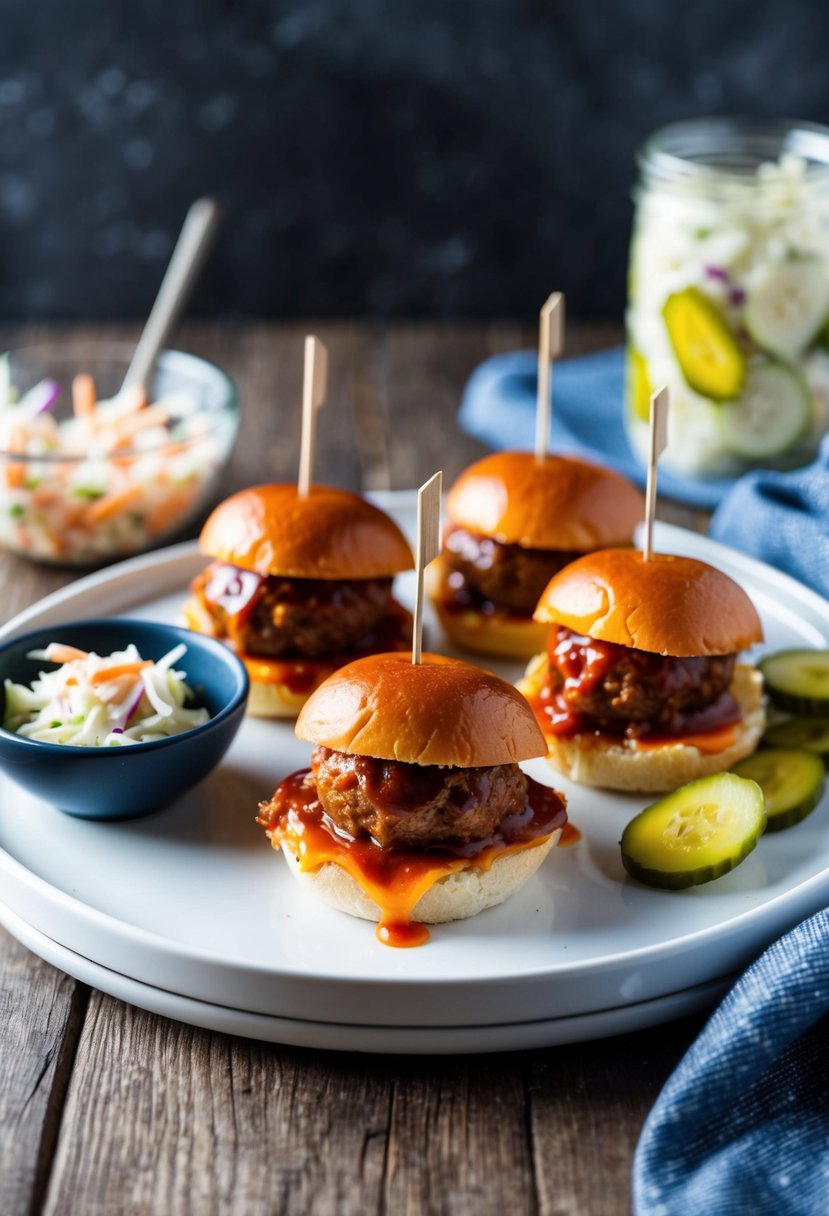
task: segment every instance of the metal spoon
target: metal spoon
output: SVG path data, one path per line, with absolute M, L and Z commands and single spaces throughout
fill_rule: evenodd
M 137 345 L 122 386 L 145 385 L 151 375 L 157 357 L 180 314 L 203 264 L 219 222 L 221 209 L 217 199 L 203 197 L 196 200 L 189 209 L 156 298 Z

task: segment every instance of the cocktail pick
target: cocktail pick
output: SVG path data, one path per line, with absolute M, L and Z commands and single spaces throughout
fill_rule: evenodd
M 644 560 L 649 560 L 652 552 L 652 539 L 657 490 L 657 465 L 659 457 L 667 445 L 668 390 L 665 386 L 652 393 L 650 404 L 650 424 L 645 513 L 645 540 L 643 552 Z
M 207 196 L 195 201 L 189 209 L 153 306 L 143 329 L 122 385 L 122 390 L 135 385 L 146 386 L 158 356 L 181 312 L 204 262 L 219 222 L 221 211 L 218 201 Z
M 564 314 L 564 296 L 560 291 L 550 295 L 540 311 L 538 360 L 535 453 L 537 459 L 542 460 L 548 455 L 551 418 L 552 361 L 559 356 L 563 348 Z
M 416 571 L 416 594 L 413 627 L 412 652 L 412 664 L 421 663 L 422 649 L 424 585 L 425 567 L 439 554 L 440 503 L 442 488 L 442 471 L 438 471 L 425 483 L 419 488 L 417 508 Z
M 299 496 L 306 496 L 310 489 L 316 429 L 316 413 L 325 400 L 327 391 L 328 359 L 327 349 L 315 335 L 307 335 L 305 339 L 302 408 L 302 422 L 298 487 Z

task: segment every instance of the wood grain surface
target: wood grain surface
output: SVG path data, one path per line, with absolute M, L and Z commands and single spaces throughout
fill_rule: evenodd
M 407 1058 L 321 1053 L 241 1040 L 170 1022 L 89 990 L 43 963 L 0 930 L 0 1216 L 243 1216 L 275 1213 L 344 1216 L 416 1214 L 495 1216 L 621 1216 L 628 1211 L 631 1158 L 642 1121 L 667 1076 L 701 1024 L 699 1017 L 612 1040 L 524 1053 L 454 1058 Z M 303 335 L 313 329 L 329 349 L 329 395 L 319 423 L 314 476 L 358 488 L 412 488 L 442 467 L 448 484 L 484 447 L 458 432 L 454 422 L 461 387 L 477 363 L 492 353 L 534 343 L 537 325 L 398 325 L 388 328 L 328 322 L 306 325 L 204 323 L 184 326 L 175 345 L 214 359 L 237 380 L 243 399 L 243 423 L 222 492 L 257 481 L 295 477 L 299 446 Z M 0 622 L 73 578 L 76 572 L 1 555 L 0 560 Z M 0 329 L 0 350 L 38 340 L 135 339 L 136 326 Z M 618 342 L 618 328 L 568 326 L 568 355 Z M 658 517 L 701 528 L 705 516 L 663 501 Z

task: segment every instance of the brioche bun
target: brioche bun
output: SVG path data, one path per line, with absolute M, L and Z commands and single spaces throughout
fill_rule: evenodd
M 411 920 L 418 923 L 437 924 L 471 917 L 486 909 L 500 904 L 513 894 L 534 874 L 561 836 L 561 829 L 556 829 L 551 835 L 520 851 L 497 857 L 487 871 L 471 866 L 441 878 L 422 896 L 413 909 Z M 327 862 L 316 872 L 301 872 L 294 850 L 287 841 L 282 841 L 282 850 L 294 876 L 312 893 L 337 910 L 376 923 L 383 915 L 380 906 L 368 896 L 346 870 L 335 863 Z
M 512 685 L 470 664 L 438 655 L 424 653 L 420 664 L 412 664 L 410 654 L 397 652 L 369 656 L 345 665 L 328 678 L 309 698 L 296 721 L 298 738 L 342 752 L 414 764 L 471 767 L 511 764 L 546 753 L 545 739 L 528 703 Z
M 446 517 L 454 524 L 506 544 L 514 543 L 527 548 L 563 550 L 577 552 L 630 543 L 634 528 L 644 515 L 644 500 L 641 494 L 625 477 L 608 468 L 574 457 L 551 455 L 539 460 L 532 452 L 504 451 L 490 454 L 463 471 L 449 491 L 446 502 Z
M 593 638 L 655 653 L 677 657 L 722 655 L 737 652 L 763 640 L 762 625 L 749 596 L 734 580 L 708 564 L 693 558 L 653 553 L 646 562 L 642 553 L 631 549 L 608 549 L 587 554 L 562 569 L 551 579 L 536 608 L 535 619 L 547 625 L 557 624 Z
M 208 518 L 200 535 L 199 549 L 208 556 L 263 575 L 313 579 L 370 579 L 390 577 L 414 566 L 409 545 L 396 523 L 385 513 L 354 492 L 325 486 L 312 486 L 307 495 L 301 497 L 295 483 L 258 485 L 238 492 L 220 503 Z
M 525 660 L 546 646 L 550 626 L 535 621 L 531 618 L 498 610 L 484 613 L 471 606 L 461 607 L 453 605 L 448 584 L 449 567 L 439 555 L 426 570 L 426 583 L 428 592 L 445 635 L 454 644 L 460 648 L 478 654 Z
M 697 778 L 730 769 L 737 761 L 755 752 L 765 728 L 765 716 L 762 676 L 751 664 L 737 664 L 729 691 L 740 707 L 741 719 L 732 729 L 723 731 L 724 745 L 718 750 L 702 749 L 690 743 L 665 741 L 650 745 L 642 745 L 633 740 L 609 740 L 607 736 L 587 732 L 569 737 L 547 736 L 549 763 L 561 774 L 580 784 L 633 792 L 663 792 L 673 790 Z M 547 655 L 539 655 L 530 664 L 518 687 L 528 697 L 536 696 L 548 681 Z
M 586 550 L 630 543 L 635 525 L 642 517 L 645 506 L 640 492 L 621 475 L 605 467 L 571 457 L 551 455 L 539 460 L 532 452 L 507 451 L 490 454 L 467 468 L 450 488 L 446 505 L 447 523 L 507 545 L 514 544 L 529 549 L 580 554 Z M 457 646 L 475 653 L 526 660 L 545 646 L 549 630 L 526 616 L 488 606 L 485 612 L 473 604 L 459 608 L 448 582 L 450 568 L 441 558 L 434 563 L 428 589 L 446 636 Z
M 413 565 L 411 550 L 399 527 L 389 516 L 356 493 L 331 487 L 312 486 L 306 496 L 301 496 L 295 483 L 258 485 L 236 493 L 219 504 L 206 521 L 199 540 L 199 550 L 209 557 L 261 575 L 301 579 L 350 580 L 389 578 Z M 240 652 L 251 680 L 247 711 L 251 716 L 294 719 L 309 695 L 343 663 L 354 657 L 353 652 L 320 657 L 273 660 Z M 381 648 L 410 644 L 412 617 L 394 601 Z M 214 622 L 195 595 L 182 606 L 182 623 L 195 631 L 217 636 Z

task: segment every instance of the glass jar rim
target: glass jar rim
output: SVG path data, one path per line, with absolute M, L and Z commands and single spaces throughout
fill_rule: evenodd
M 769 120 L 719 117 L 705 117 L 679 121 L 657 128 L 643 143 L 636 156 L 641 175 L 650 183 L 675 186 L 726 183 L 753 187 L 757 181 L 757 171 L 761 165 L 778 162 L 783 155 L 791 154 L 805 161 L 805 176 L 808 181 L 829 181 L 829 127 L 802 120 L 776 119 Z

